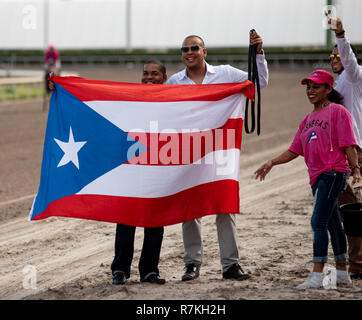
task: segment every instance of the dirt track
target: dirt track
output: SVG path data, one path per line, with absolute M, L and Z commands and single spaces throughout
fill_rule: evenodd
M 306 169 L 302 158 L 273 170 L 264 183 L 253 180 L 253 172 L 262 162 L 286 149 L 301 119 L 311 108 L 305 97 L 304 89 L 300 84 L 300 78 L 311 71 L 280 72 L 271 70 L 269 86 L 263 92 L 262 136 L 244 134 L 240 181 L 241 213 L 237 220 L 240 255 L 240 265 L 252 274 L 251 280 L 239 282 L 221 280 L 218 243 L 216 236 L 215 217 L 203 217 L 204 259 L 200 278 L 190 283 L 179 281 L 183 271 L 183 248 L 180 225 L 166 227 L 160 262 L 160 273 L 168 281 L 163 287 L 139 283 L 137 266 L 143 239 L 143 230 L 137 228 L 135 250 L 131 277 L 125 286 L 116 287 L 111 284 L 110 264 L 113 258 L 115 224 L 64 218 L 51 218 L 36 222 L 27 222 L 29 211 L 39 183 L 43 140 L 46 123 L 46 113 L 42 113 L 42 100 L 36 100 L 0 104 L 0 175 L 1 179 L 0 194 L 0 299 L 187 299 L 362 299 L 361 279 L 350 286 L 327 291 L 323 289 L 298 292 L 293 288 L 307 276 L 311 267 L 312 237 L 309 222 L 312 204 Z M 79 68 L 80 75 L 89 78 L 120 81 L 139 82 L 139 70 L 121 70 L 116 74 L 112 68 L 87 70 Z M 37 273 L 36 289 L 23 289 L 24 269 L 27 265 L 35 266 Z M 334 259 L 330 251 L 330 263 Z M 176 70 L 169 69 L 169 75 Z

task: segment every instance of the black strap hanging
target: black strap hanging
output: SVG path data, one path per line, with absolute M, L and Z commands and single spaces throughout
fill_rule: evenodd
M 249 111 L 248 108 L 249 100 L 250 99 L 246 98 L 245 114 L 245 119 L 244 123 L 246 133 L 253 133 L 255 129 L 255 102 L 257 99 L 257 134 L 260 135 L 260 130 L 261 108 L 261 99 L 260 88 L 259 77 L 256 60 L 257 50 L 257 44 L 249 46 L 248 61 L 248 79 L 255 85 L 257 93 L 257 97 L 254 98 L 254 101 L 251 101 L 251 129 L 249 130 L 249 123 L 248 115 Z M 256 31 L 253 28 L 250 32 Z

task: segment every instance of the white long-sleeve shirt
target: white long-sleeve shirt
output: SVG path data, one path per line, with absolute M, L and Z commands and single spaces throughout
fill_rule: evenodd
M 350 46 L 349 40 L 345 37 L 343 38 L 336 38 L 338 50 L 344 69 L 341 74 L 337 77 L 335 89 L 344 96 L 344 105 L 351 114 L 353 122 L 353 129 L 358 146 L 362 149 L 362 66 L 358 65 L 357 60 Z
M 213 66 L 207 63 L 206 64 L 206 73 L 202 83 L 203 84 L 229 83 L 242 82 L 248 79 L 248 73 L 236 68 L 229 65 L 225 65 Z M 265 87 L 268 83 L 269 74 L 266 60 L 264 54 L 258 54 L 256 59 L 258 71 L 259 75 L 260 87 Z M 175 74 L 168 79 L 167 84 L 195 84 L 195 82 L 188 77 L 187 74 L 186 69 L 185 69 Z

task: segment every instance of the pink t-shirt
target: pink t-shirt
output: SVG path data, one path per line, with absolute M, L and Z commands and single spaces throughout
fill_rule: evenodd
M 335 170 L 339 172 L 348 172 L 348 163 L 346 155 L 342 147 L 356 146 L 356 140 L 353 131 L 351 114 L 341 105 L 332 103 L 330 105 L 319 111 L 309 113 L 301 122 L 299 128 L 289 149 L 291 151 L 299 155 L 304 156 L 310 178 L 310 185 L 314 184 L 318 176 L 324 172 Z
M 55 50 L 47 50 L 45 54 L 45 63 L 48 63 L 49 59 L 52 59 L 55 64 L 59 59 L 59 55 L 58 51 L 54 49 Z

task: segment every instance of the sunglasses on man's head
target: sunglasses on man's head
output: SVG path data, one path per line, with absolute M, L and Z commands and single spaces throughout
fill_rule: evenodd
M 333 55 L 335 54 L 331 54 L 330 56 L 329 54 L 329 60 L 332 61 L 336 58 L 338 60 L 340 60 L 340 55 L 339 54 Z
M 197 45 L 195 45 L 188 47 L 189 46 L 185 46 L 181 48 L 181 52 L 186 53 L 190 50 L 188 49 L 191 49 L 191 51 L 197 51 L 201 48 Z

